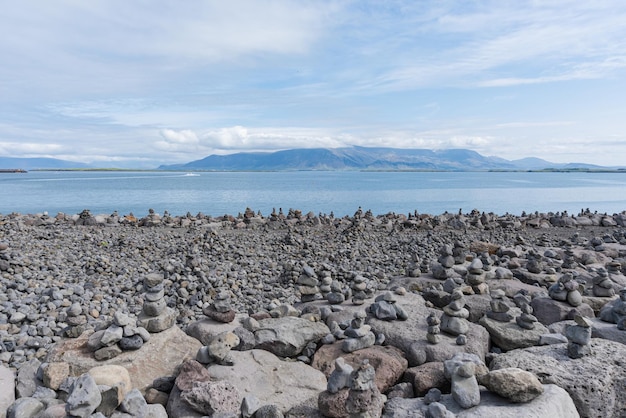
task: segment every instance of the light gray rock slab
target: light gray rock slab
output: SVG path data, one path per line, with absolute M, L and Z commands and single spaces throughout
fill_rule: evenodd
M 538 346 L 515 350 L 497 356 L 491 361 L 490 368 L 497 369 L 515 367 L 534 373 L 543 384 L 556 384 L 566 390 L 570 395 L 581 417 L 592 417 L 621 418 L 626 410 L 626 365 L 626 346 L 612 341 L 595 338 L 591 338 L 591 354 L 578 359 L 571 359 L 567 353 L 567 344 L 558 344 L 546 346 Z
M 280 318 L 272 318 L 264 319 L 259 321 L 260 328 L 254 331 L 256 342 L 256 347 L 269 351 L 281 357 L 293 357 L 298 355 L 309 343 L 318 341 L 331 332 L 323 322 L 315 322 L 297 317 L 288 316 Z
M 89 334 L 87 333 L 76 339 L 63 340 L 55 345 L 48 354 L 46 361 L 50 363 L 55 362 L 67 362 L 70 366 L 70 373 L 73 377 L 87 372 L 94 367 L 105 365 L 119 365 L 127 369 L 131 378 L 132 387 L 138 388 L 143 394 L 152 383 L 158 377 L 175 375 L 177 367 L 186 360 L 195 358 L 198 349 L 202 346 L 200 342 L 194 338 L 190 337 L 177 327 L 173 327 L 156 334 L 152 334 L 151 338 L 138 350 L 123 352 L 114 358 L 104 361 L 97 361 L 86 345 Z
M 212 365 L 207 369 L 212 379 L 229 381 L 238 388 L 243 397 L 250 394 L 255 396 L 264 404 L 276 404 L 284 414 L 294 407 L 304 404 L 312 398 L 317 399 L 318 394 L 326 389 L 327 381 L 323 373 L 301 362 L 288 362 L 280 359 L 272 353 L 262 350 L 255 349 L 248 351 L 232 351 L 231 354 L 235 364 L 231 366 Z
M 494 320 L 486 316 L 480 319 L 479 323 L 486 328 L 490 335 L 492 340 L 497 346 L 506 351 L 538 345 L 541 335 L 549 333 L 549 330 L 542 324 L 537 322 L 532 330 L 521 328 L 515 321 L 507 322 L 502 322 Z M 514 315 L 520 314 L 519 308 L 512 309 Z
M 13 371 L 6 367 L 0 364 L 0 418 L 5 418 L 7 409 L 15 400 L 15 375 Z
M 619 330 L 616 325 L 616 324 L 605 322 L 599 319 L 595 318 L 592 321 L 592 337 L 597 338 L 601 338 L 621 343 L 626 345 L 626 330 Z
M 484 361 L 490 345 L 490 337 L 485 328 L 477 324 L 469 323 L 469 330 L 467 334 L 467 345 L 456 345 L 456 336 L 449 335 L 443 332 L 439 334 L 441 342 L 437 344 L 430 344 L 426 339 L 428 325 L 425 320 L 432 311 L 439 317 L 443 314 L 440 310 L 429 308 L 425 306 L 423 298 L 419 294 L 409 293 L 403 296 L 398 295 L 398 303 L 407 313 L 409 318 L 405 321 L 384 321 L 369 317 L 367 322 L 375 333 L 383 333 L 385 337 L 385 344 L 397 347 L 406 354 L 410 367 L 433 361 L 444 361 L 450 358 L 455 354 L 464 352 L 478 355 Z
M 486 390 L 481 390 L 481 403 L 477 406 L 463 410 L 453 401 L 450 395 L 443 395 L 440 402 L 445 405 L 450 412 L 454 413 L 457 418 L 578 418 L 579 415 L 571 398 L 565 390 L 553 384 L 546 384 L 544 388 L 544 393 L 527 403 L 513 403 Z M 424 418 L 427 407 L 422 398 L 405 399 L 401 398 L 393 398 L 387 402 L 382 417 L 387 418 Z

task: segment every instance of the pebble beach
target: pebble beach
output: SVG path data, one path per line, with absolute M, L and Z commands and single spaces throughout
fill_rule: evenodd
M 456 280 L 466 300 L 482 300 L 481 316 L 476 302 L 469 321 L 476 324 L 488 308 L 492 289 L 503 289 L 505 302 L 513 307 L 513 290 L 526 289 L 525 295 L 548 297 L 550 288 L 566 273 L 573 277 L 592 318 L 598 316 L 603 306 L 617 299 L 620 290 L 626 286 L 626 212 L 611 215 L 582 210 L 579 214 L 541 213 L 515 215 L 486 213 L 475 210 L 469 213 L 419 214 L 374 214 L 360 209 L 351 216 L 338 217 L 293 210 L 261 214 L 249 209 L 237 215 L 218 217 L 147 212 L 145 216 L 114 214 L 93 214 L 86 210 L 78 214 L 0 214 L 0 364 L 17 378 L 21 367 L 35 360 L 45 364 L 49 354 L 59 343 L 110 325 L 118 311 L 130 317 L 140 316 L 145 300 L 144 277 L 154 273 L 163 275 L 163 301 L 177 313 L 174 326 L 191 336 L 196 323 L 207 320 L 205 313 L 223 291 L 229 294 L 232 310 L 240 317 L 269 314 L 287 305 L 306 312 L 304 300 L 316 306 L 325 304 L 325 292 L 303 290 L 301 276 L 328 277 L 341 289 L 351 289 L 331 311 L 372 305 L 374 297 L 390 290 L 399 296 L 410 316 L 408 296 L 415 295 L 427 309 L 442 310 L 450 300 L 441 294 L 451 293 L 444 284 Z M 612 265 L 611 297 L 600 298 L 593 295 L 594 280 L 600 270 Z M 481 256 L 486 277 L 475 283 L 467 283 L 470 263 Z M 482 359 L 486 364 L 502 352 L 513 351 L 495 343 L 493 334 Z M 609 416 L 626 416 L 625 395 L 616 395 Z M 364 282 L 365 301 L 352 301 L 355 277 Z M 441 266 L 446 247 L 456 250 L 448 255 L 458 258 L 453 266 Z M 597 410 L 583 410 L 575 395 L 571 394 L 580 416 L 592 416 Z M 421 366 L 401 345 L 397 347 L 408 358 L 407 367 Z M 610 384 L 616 392 L 626 390 L 623 381 Z M 386 407 L 378 413 L 387 416 L 423 416 L 394 414 Z M 298 361 L 311 364 L 316 350 L 305 356 Z M 409 379 L 401 375 L 388 389 Z M 379 346 L 391 345 L 393 338 L 376 342 Z M 166 402 L 162 402 L 170 417 L 174 415 Z M 516 284 L 497 287 L 498 281 Z M 618 335 L 618 348 L 626 339 Z M 562 320 L 573 322 L 574 313 Z M 536 307 L 534 315 L 544 322 Z M 326 343 L 316 340 L 318 349 Z M 328 308 L 319 315 L 328 317 Z M 76 327 L 73 336 L 66 330 Z M 413 390 L 409 399 L 418 398 Z M 419 320 L 426 327 L 425 316 Z

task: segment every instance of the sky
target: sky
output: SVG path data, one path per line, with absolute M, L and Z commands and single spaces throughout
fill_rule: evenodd
M 512 160 L 534 156 L 558 163 L 580 162 L 609 166 L 626 166 L 626 3 L 622 0 L 486 0 L 482 1 L 362 0 L 189 0 L 184 2 L 156 0 L 40 0 L 24 1 L 0 0 L 0 157 L 51 157 L 109 167 L 148 167 L 192 161 L 214 154 L 299 148 L 361 146 L 440 149 L 463 148 Z

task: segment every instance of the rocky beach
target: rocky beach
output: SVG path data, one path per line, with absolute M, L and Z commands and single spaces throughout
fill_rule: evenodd
M 497 214 L 481 212 L 430 214 L 373 214 L 360 208 L 351 216 L 338 217 L 289 209 L 263 214 L 247 209 L 238 215 L 214 217 L 197 214 L 93 214 L 86 210 L 77 214 L 0 214 L 0 417 L 202 417 L 377 417 L 626 417 L 626 212 L 607 214 L 584 210 L 577 214 L 559 213 Z

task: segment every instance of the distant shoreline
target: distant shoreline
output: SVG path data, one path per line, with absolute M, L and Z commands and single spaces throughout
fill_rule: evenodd
M 243 169 L 239 170 L 218 170 L 196 169 L 192 170 L 176 169 L 143 169 L 121 168 L 41 168 L 29 170 L 36 172 L 192 172 L 215 173 L 244 172 L 333 172 L 342 172 L 348 171 L 359 172 L 441 172 L 460 173 L 464 172 L 507 173 L 521 172 L 530 173 L 592 173 L 626 173 L 626 169 L 622 168 L 615 169 L 605 168 L 594 169 L 586 168 L 572 168 L 568 169 L 564 168 L 528 169 L 505 169 L 471 170 L 417 169 L 399 169 L 395 170 L 387 169 L 334 170 L 295 170 L 290 169 L 282 170 L 247 170 Z M 17 172 L 26 173 L 26 170 L 0 169 L 0 173 L 5 172 Z

